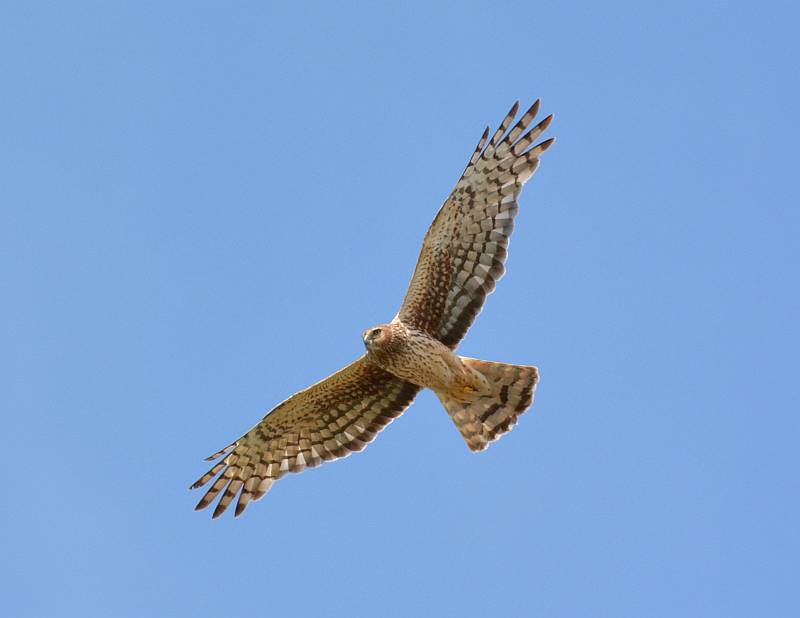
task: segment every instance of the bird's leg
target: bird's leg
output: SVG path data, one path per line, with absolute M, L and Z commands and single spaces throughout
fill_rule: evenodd
M 480 396 L 491 394 L 492 390 L 491 386 L 484 376 L 461 361 L 460 357 L 448 350 L 442 355 L 451 372 L 451 383 L 448 389 L 449 394 L 456 399 L 466 402 Z
M 462 363 L 464 370 L 464 385 L 463 389 L 465 393 L 477 396 L 484 396 L 492 394 L 492 387 L 486 378 L 481 373 L 470 367 Z

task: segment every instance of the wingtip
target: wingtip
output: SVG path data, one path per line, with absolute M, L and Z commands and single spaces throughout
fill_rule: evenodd
M 540 144 L 536 147 L 539 151 L 541 153 L 545 151 L 551 147 L 556 141 L 556 137 L 551 137 Z
M 239 445 L 239 440 L 228 445 L 222 449 L 207 457 L 204 461 L 212 461 L 228 454 L 232 451 Z

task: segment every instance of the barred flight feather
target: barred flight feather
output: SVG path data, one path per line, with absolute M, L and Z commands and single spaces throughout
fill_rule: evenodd
M 537 169 L 540 155 L 555 141 L 551 138 L 529 148 L 549 126 L 554 116 L 550 115 L 528 130 L 539 109 L 538 99 L 522 116 L 512 129 L 508 130 L 519 108 L 519 103 L 514 104 L 486 145 L 488 130 L 484 132 L 461 178 L 440 210 L 426 235 L 413 277 L 398 315 L 401 321 L 425 331 L 454 350 L 480 311 L 487 295 L 492 292 L 505 271 L 504 264 L 518 206 L 517 201 L 523 186 Z
M 363 357 L 347 367 L 309 388 L 294 395 L 265 416 L 259 424 L 230 446 L 216 454 L 225 457 L 193 484 L 192 489 L 201 487 L 216 479 L 196 506 L 197 511 L 206 508 L 221 494 L 212 517 L 219 517 L 239 495 L 235 515 L 240 516 L 249 503 L 263 497 L 276 481 L 289 472 L 298 472 L 364 449 L 384 427 L 404 411 L 419 391 L 418 387 L 392 375 Z

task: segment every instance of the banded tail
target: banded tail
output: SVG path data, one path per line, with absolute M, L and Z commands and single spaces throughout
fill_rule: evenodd
M 491 394 L 477 396 L 467 401 L 451 396 L 447 393 L 436 391 L 437 395 L 472 451 L 482 451 L 493 441 L 512 429 L 520 415 L 530 407 L 539 378 L 538 369 L 533 366 L 523 366 L 492 362 L 460 357 L 464 364 L 477 371 L 488 381 L 492 388 Z

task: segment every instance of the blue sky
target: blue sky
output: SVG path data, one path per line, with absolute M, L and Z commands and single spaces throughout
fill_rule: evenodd
M 75 3 L 6 3 L 2 9 L 0 129 L 0 263 L 5 481 L 0 513 L 4 611 L 13 616 L 409 616 L 798 616 L 798 384 L 800 221 L 797 181 L 797 10 L 792 3 L 444 3 L 440 4 Z M 339 368 L 362 352 L 361 330 L 395 315 L 428 223 L 456 180 L 485 124 L 497 124 L 515 99 L 536 99 L 557 116 L 550 133 L 559 139 L 524 192 L 505 277 L 459 351 L 468 356 L 539 365 L 542 377 L 534 406 L 512 433 L 481 455 L 471 455 L 433 394 L 425 393 L 363 453 L 283 481 L 239 520 L 192 512 L 198 496 L 185 488 L 206 469 L 201 459 L 238 436 L 283 398 Z

